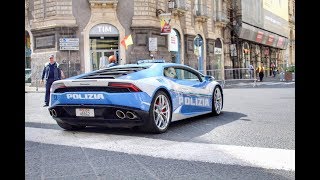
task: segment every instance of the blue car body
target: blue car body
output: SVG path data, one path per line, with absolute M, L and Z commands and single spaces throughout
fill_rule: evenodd
M 96 126 L 119 127 L 128 127 L 141 126 L 150 120 L 151 108 L 154 97 L 159 91 L 163 92 L 169 97 L 171 110 L 170 122 L 213 112 L 214 90 L 218 88 L 221 93 L 221 101 L 218 108 L 218 115 L 222 109 L 223 99 L 223 93 L 222 88 L 219 83 L 209 76 L 205 76 L 196 70 L 186 65 L 153 61 L 148 60 L 141 63 L 134 64 L 120 65 L 83 74 L 54 82 L 51 89 L 49 112 L 52 117 L 58 122 L 78 126 Z M 168 73 L 170 69 L 174 76 Z M 129 112 L 129 116 L 127 117 L 125 112 Z

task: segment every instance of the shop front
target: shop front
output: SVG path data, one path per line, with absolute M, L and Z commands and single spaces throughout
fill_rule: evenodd
M 94 70 L 98 70 L 101 66 L 103 62 L 101 61 L 105 61 L 105 64 L 108 64 L 108 57 L 112 55 L 114 55 L 118 58 L 116 59 L 119 60 L 119 33 L 118 29 L 114 26 L 110 24 L 105 23 L 103 24 L 99 24 L 93 27 L 90 31 L 89 37 L 90 55 L 90 71 Z

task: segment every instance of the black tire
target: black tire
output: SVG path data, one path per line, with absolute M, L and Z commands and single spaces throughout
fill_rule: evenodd
M 222 91 L 217 85 L 214 89 L 213 93 L 212 104 L 212 114 L 216 116 L 221 114 L 221 113 L 223 106 L 223 96 Z M 219 102 L 218 104 L 216 101 L 217 99 Z M 217 107 L 218 106 L 220 107 Z
M 57 124 L 62 128 L 66 130 L 72 131 L 75 130 L 80 130 L 85 128 L 87 126 L 80 126 L 72 125 L 62 122 L 57 121 Z
M 144 125 L 139 127 L 139 129 L 145 132 L 156 133 L 158 133 L 157 134 L 166 132 L 171 122 L 172 116 L 172 104 L 170 99 L 166 93 L 164 91 L 160 90 L 155 95 L 151 103 L 149 113 L 149 119 L 147 119 L 145 124 Z M 162 120 L 164 127 L 161 128 L 157 126 L 157 124 L 155 118 L 155 113 L 158 114 L 155 109 L 156 107 L 156 101 L 158 98 L 162 98 L 162 97 L 166 98 L 166 102 L 169 108 L 169 111 L 167 108 L 165 111 L 168 116 L 169 116 L 169 120 L 168 118 L 164 118 L 165 115 L 160 117 L 160 118 L 158 121 L 158 122 Z

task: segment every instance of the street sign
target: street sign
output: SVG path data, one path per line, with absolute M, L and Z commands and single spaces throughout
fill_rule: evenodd
M 203 42 L 203 40 L 199 37 L 197 37 L 194 41 L 194 45 L 198 47 L 202 46 Z
M 157 51 L 157 38 L 151 38 L 150 36 L 149 41 L 149 51 Z
M 222 54 L 222 48 L 219 48 L 215 47 L 214 50 L 214 54 Z
M 60 50 L 79 50 L 79 38 L 60 38 L 59 41 Z
M 62 46 L 79 46 L 79 42 L 60 42 L 59 45 Z
M 72 46 L 60 46 L 60 50 L 79 50 L 79 47 L 77 46 L 78 47 Z
M 79 38 L 61 38 L 60 37 L 59 42 L 79 42 Z
M 234 56 L 232 57 L 237 56 L 236 44 L 235 46 L 235 44 L 231 44 L 230 47 L 231 56 Z

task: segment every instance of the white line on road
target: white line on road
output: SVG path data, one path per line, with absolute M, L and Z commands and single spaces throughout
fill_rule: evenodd
M 81 132 L 71 132 L 59 130 L 25 127 L 25 140 L 28 141 L 50 144 L 97 149 L 120 152 L 131 154 L 151 156 L 154 157 L 180 160 L 197 161 L 212 163 L 218 163 L 230 165 L 236 165 L 256 167 L 271 169 L 275 169 L 295 171 L 295 150 L 278 149 L 272 148 L 251 147 L 228 145 L 209 144 L 188 142 L 179 142 L 166 140 L 154 139 L 142 137 L 120 135 L 104 134 Z

